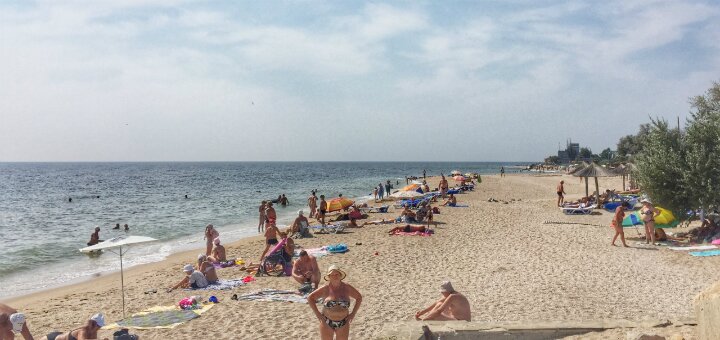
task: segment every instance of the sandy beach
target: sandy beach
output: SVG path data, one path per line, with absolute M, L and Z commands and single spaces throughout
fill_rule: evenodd
M 610 247 L 610 213 L 605 211 L 592 215 L 566 216 L 555 207 L 555 185 L 564 178 L 569 200 L 584 196 L 584 185 L 576 177 L 556 175 L 509 175 L 503 178 L 487 175 L 475 190 L 458 196 L 458 201 L 470 207 L 441 209 L 435 234 L 429 237 L 387 236 L 388 225 L 351 229 L 341 234 L 326 234 L 296 241 L 297 245 L 310 248 L 342 242 L 348 244 L 350 251 L 344 254 L 327 256 L 317 259 L 322 271 L 336 263 L 348 273 L 346 280 L 363 294 L 363 304 L 351 327 L 351 339 L 376 339 L 385 328 L 395 322 L 412 322 L 415 313 L 439 297 L 438 286 L 443 280 L 451 280 L 456 289 L 467 296 L 471 304 L 473 321 L 595 320 L 600 319 L 680 319 L 693 317 L 692 297 L 720 279 L 720 257 L 700 258 L 661 247 L 643 247 L 637 244 L 635 228 L 625 229 L 630 248 Z M 232 290 L 212 292 L 221 302 L 201 316 L 172 329 L 130 330 L 145 339 L 194 339 L 200 337 L 223 339 L 318 339 L 317 322 L 308 305 L 276 302 L 234 301 L 229 297 L 266 288 L 297 289 L 297 284 L 289 277 L 257 277 L 256 281 Z M 109 321 L 121 320 L 121 306 L 119 274 L 111 273 L 85 282 L 15 298 L 4 302 L 24 312 L 33 335 L 39 338 L 51 331 L 67 331 L 79 325 L 92 313 L 103 312 Z M 175 305 L 181 298 L 198 293 L 178 290 L 166 294 L 165 289 L 183 278 L 182 265 L 194 262 L 199 250 L 175 254 L 161 262 L 131 268 L 125 272 L 126 308 L 128 315 L 156 305 Z M 258 262 L 264 242 L 259 236 L 229 244 L 228 256 Z M 221 279 L 241 278 L 247 274 L 235 267 L 217 270 Z M 600 179 L 601 190 L 618 189 L 622 186 L 619 178 Z M 398 211 L 391 209 L 389 214 L 371 214 L 369 220 L 397 217 Z M 625 339 L 624 332 L 610 332 L 598 337 Z M 101 338 L 111 338 L 112 330 L 101 330 Z M 438 179 L 432 178 L 430 187 L 436 187 Z M 489 197 L 506 202 L 488 202 Z M 692 330 L 686 330 L 687 338 L 692 338 Z M 145 294 L 155 288 L 157 293 Z

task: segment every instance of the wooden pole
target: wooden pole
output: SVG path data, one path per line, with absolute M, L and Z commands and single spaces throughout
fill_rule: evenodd
M 598 179 L 597 177 L 593 178 L 595 179 L 596 191 L 595 195 L 596 197 L 596 201 L 595 201 L 599 208 L 599 186 Z
M 588 197 L 589 195 L 588 180 L 587 176 L 585 179 L 586 195 L 585 197 Z

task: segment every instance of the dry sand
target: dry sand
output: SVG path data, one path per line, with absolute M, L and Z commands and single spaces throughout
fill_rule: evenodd
M 452 280 L 455 288 L 467 296 L 472 305 L 474 321 L 518 321 L 619 319 L 640 320 L 648 318 L 679 319 L 693 317 L 692 297 L 720 278 L 720 257 L 698 258 L 660 247 L 638 248 L 635 240 L 627 240 L 633 248 L 611 247 L 610 212 L 584 216 L 565 216 L 555 206 L 555 187 L 561 178 L 565 179 L 568 198 L 579 198 L 585 189 L 577 177 L 510 175 L 505 177 L 483 176 L 483 182 L 474 192 L 458 195 L 458 202 L 468 204 L 468 208 L 442 208 L 436 234 L 430 237 L 387 236 L 388 226 L 370 226 L 337 235 L 321 235 L 295 242 L 307 248 L 342 242 L 350 246 L 349 253 L 319 258 L 318 263 L 323 271 L 331 264 L 339 264 L 349 274 L 346 280 L 363 294 L 364 302 L 351 328 L 351 339 L 376 338 L 386 323 L 412 320 L 415 312 L 439 297 L 438 286 L 442 280 Z M 292 278 L 259 277 L 256 282 L 230 291 L 213 292 L 222 302 L 201 317 L 170 330 L 132 330 L 144 339 L 194 339 L 200 336 L 217 339 L 305 339 L 318 337 L 317 322 L 306 304 L 232 301 L 229 296 L 266 288 L 297 289 Z M 31 331 L 38 338 L 52 330 L 66 331 L 80 324 L 92 314 L 102 310 L 109 321 L 121 318 L 119 274 L 113 273 L 85 282 L 5 301 L 26 313 Z M 182 264 L 193 262 L 199 250 L 174 255 L 162 262 L 131 268 L 125 276 L 127 311 L 131 313 L 156 305 L 171 305 L 192 293 L 183 290 L 165 293 L 164 289 L 182 278 Z M 228 255 L 257 261 L 263 248 L 263 239 L 251 237 L 228 246 Z M 221 278 L 238 278 L 246 274 L 234 267 L 217 271 Z M 600 179 L 601 189 L 621 187 L 619 178 Z M 616 331 L 600 337 L 624 339 L 625 333 Z M 396 217 L 397 211 L 387 214 L 372 214 L 370 219 Z M 603 225 L 548 224 L 544 221 L 557 221 Z M 490 197 L 511 202 L 507 204 L 486 201 Z M 112 331 L 103 330 L 100 337 L 111 337 Z M 635 229 L 626 229 L 626 236 L 635 236 Z M 158 289 L 158 294 L 144 294 L 148 289 Z

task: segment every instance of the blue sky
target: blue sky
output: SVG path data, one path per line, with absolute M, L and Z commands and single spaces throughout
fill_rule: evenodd
M 424 160 L 521 161 L 542 160 L 569 137 L 598 153 L 655 116 L 684 119 L 689 111 L 688 98 L 702 93 L 720 78 L 720 5 L 711 1 L 642 0 L 638 1 L 407 1 L 389 2 L 249 1 L 235 2 L 130 0 L 120 1 L 1 1 L 0 9 L 0 161 L 86 161 L 299 160 Z

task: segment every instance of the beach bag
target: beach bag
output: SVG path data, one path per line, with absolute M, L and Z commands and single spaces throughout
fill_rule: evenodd
M 304 283 L 303 283 L 298 290 L 301 294 L 308 294 L 312 292 L 313 290 L 312 283 L 308 282 Z

